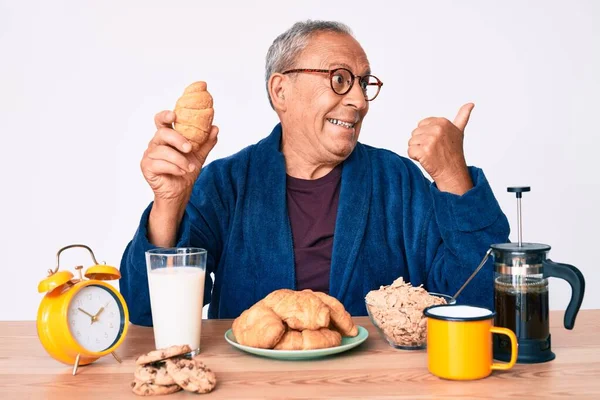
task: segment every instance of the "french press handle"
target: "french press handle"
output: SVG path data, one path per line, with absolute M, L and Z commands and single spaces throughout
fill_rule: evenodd
M 549 259 L 543 261 L 543 274 L 544 278 L 554 277 L 566 280 L 571 287 L 572 291 L 571 298 L 564 315 L 564 324 L 565 328 L 571 330 L 574 326 L 576 316 L 581 306 L 585 290 L 585 280 L 583 274 L 575 267 L 571 265 L 562 263 L 556 263 Z

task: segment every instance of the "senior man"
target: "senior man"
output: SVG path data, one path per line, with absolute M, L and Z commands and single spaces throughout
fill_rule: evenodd
M 347 27 L 338 22 L 310 21 L 297 23 L 274 40 L 266 59 L 266 85 L 270 102 L 280 121 L 267 137 L 229 157 L 203 165 L 217 141 L 218 128 L 213 126 L 208 143 L 197 149 L 172 128 L 174 113 L 166 110 L 155 116 L 157 130 L 141 161 L 142 173 L 154 192 L 154 200 L 143 213 L 137 232 L 123 253 L 121 290 L 130 308 L 131 323 L 150 326 L 152 322 L 144 252 L 155 247 L 202 247 L 208 251 L 205 297 L 209 318 L 234 318 L 276 288 L 321 290 L 339 299 L 352 315 L 366 315 L 364 299 L 367 292 L 400 278 L 435 292 L 454 294 L 474 270 L 491 243 L 508 242 L 509 226 L 481 169 L 467 166 L 463 152 L 463 134 L 474 104 L 463 105 L 453 122 L 443 118 L 425 118 L 413 131 L 408 144 L 408 156 L 421 164 L 434 181 L 430 182 L 413 161 L 387 150 L 374 148 L 358 142 L 362 123 L 384 83 L 372 74 L 366 53 Z M 493 307 L 492 268 L 489 262 L 460 295 L 459 302 Z

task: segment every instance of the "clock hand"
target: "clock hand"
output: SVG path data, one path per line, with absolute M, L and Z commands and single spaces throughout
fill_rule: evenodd
M 93 316 L 89 313 L 81 308 L 78 307 L 78 311 L 79 310 L 90 317 L 91 317 L 91 324 L 93 324 L 94 320 L 94 316 Z
M 94 316 L 92 316 L 92 320 L 93 322 L 97 321 L 98 317 L 104 310 L 108 305 L 110 303 L 108 302 L 107 301 L 106 305 L 102 306 Z
M 78 310 L 82 312 L 92 318 L 95 317 L 89 313 L 81 308 L 78 308 Z

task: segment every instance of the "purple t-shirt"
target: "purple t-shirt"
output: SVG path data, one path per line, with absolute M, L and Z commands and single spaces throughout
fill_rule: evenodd
M 329 278 L 335 226 L 341 182 L 342 165 L 340 164 L 325 176 L 315 180 L 306 180 L 287 176 L 287 203 L 293 238 L 297 290 L 309 289 L 329 293 Z

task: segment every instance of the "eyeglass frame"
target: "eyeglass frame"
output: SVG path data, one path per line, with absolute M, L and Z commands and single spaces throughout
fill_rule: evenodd
M 372 77 L 376 79 L 377 82 L 374 84 L 369 84 L 367 81 L 367 85 L 374 85 L 378 87 L 376 95 L 371 99 L 367 99 L 366 92 L 364 97 L 366 101 L 373 101 L 379 94 L 383 85 L 383 83 L 380 79 L 373 75 L 369 74 L 363 75 L 365 76 L 354 75 L 353 72 L 348 69 L 343 67 L 332 69 L 293 69 L 282 72 L 282 74 L 297 73 L 307 72 L 308 73 L 328 73 L 329 77 L 330 85 L 333 92 L 341 96 L 343 96 L 350 92 L 357 77 L 359 80 L 359 85 L 368 77 Z M 335 72 L 340 70 L 344 70 L 348 72 L 352 78 L 348 89 L 343 93 L 338 93 L 333 87 L 333 83 L 332 79 Z

